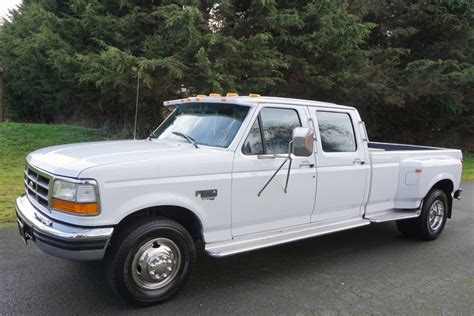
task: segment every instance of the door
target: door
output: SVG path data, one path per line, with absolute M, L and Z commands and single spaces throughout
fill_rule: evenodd
M 316 159 L 317 165 L 317 195 L 313 214 L 311 218 L 312 222 L 337 219 L 361 217 L 366 196 L 366 189 L 369 169 L 370 165 L 366 156 L 366 145 L 362 140 L 362 129 L 356 112 L 352 110 L 310 108 L 310 114 L 318 130 Z
M 316 183 L 315 157 L 293 157 L 287 193 L 284 192 L 288 166 L 288 161 L 262 193 L 257 195 L 285 159 L 276 158 L 288 154 L 288 145 L 292 138 L 292 130 L 297 126 L 309 127 L 309 123 L 305 108 L 301 106 L 260 104 L 235 154 L 232 178 L 232 235 L 236 236 L 260 232 L 290 226 L 309 223 L 314 206 Z

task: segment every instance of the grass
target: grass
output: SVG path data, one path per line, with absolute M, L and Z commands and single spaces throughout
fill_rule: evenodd
M 40 148 L 60 144 L 106 139 L 101 131 L 94 129 L 64 125 L 27 124 L 17 123 L 0 123 L 0 226 L 7 223 L 15 222 L 14 203 L 16 197 L 23 193 L 24 189 L 22 180 L 26 154 Z M 468 154 L 464 160 L 463 176 L 462 180 L 474 180 L 474 156 Z
M 34 124 L 12 123 L 0 123 L 0 225 L 15 222 L 14 203 L 16 197 L 23 193 L 24 189 L 22 180 L 23 176 L 23 169 L 25 162 L 25 158 L 27 154 L 37 149 L 49 146 L 60 144 L 99 140 L 104 139 L 103 133 L 95 129 L 64 125 L 54 125 Z
M 468 156 L 464 158 L 463 172 L 462 176 L 462 180 L 474 180 L 474 156 Z

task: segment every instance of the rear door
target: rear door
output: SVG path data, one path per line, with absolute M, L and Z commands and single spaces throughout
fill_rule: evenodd
M 317 169 L 317 194 L 314 211 L 311 218 L 311 222 L 337 219 L 362 217 L 363 205 L 366 199 L 366 189 L 370 163 L 367 161 L 365 145 L 362 140 L 362 131 L 356 110 L 347 110 L 327 108 L 318 108 L 310 107 L 310 114 L 314 121 L 317 132 L 317 151 L 316 155 Z
M 284 160 L 273 156 L 288 154 L 288 144 L 292 137 L 292 130 L 297 126 L 309 127 L 308 116 L 304 106 L 299 106 L 276 104 L 260 104 L 247 131 L 235 153 L 232 180 L 232 235 L 236 236 L 254 233 L 296 225 L 309 223 L 314 204 L 316 189 L 315 157 L 294 157 L 292 164 L 287 194 L 284 192 L 288 163 L 278 173 L 262 194 L 258 196 L 259 192 Z

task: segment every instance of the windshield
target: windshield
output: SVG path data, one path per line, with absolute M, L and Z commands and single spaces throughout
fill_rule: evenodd
M 174 111 L 159 127 L 151 136 L 152 139 L 181 141 L 182 142 L 184 138 L 176 134 L 183 134 L 190 138 L 198 144 L 202 145 L 225 148 L 229 146 L 234 138 L 247 114 L 250 107 L 233 104 L 213 103 L 186 103 L 188 104 L 178 105 Z

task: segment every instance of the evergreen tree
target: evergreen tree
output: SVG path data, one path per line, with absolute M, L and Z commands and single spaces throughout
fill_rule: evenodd
M 379 1 L 285 0 L 162 1 L 156 0 L 25 0 L 19 10 L 15 11 L 0 32 L 0 66 L 5 69 L 5 86 L 9 117 L 16 120 L 46 122 L 72 122 L 94 125 L 108 124 L 119 130 L 132 124 L 137 80 L 140 80 L 140 124 L 144 134 L 159 123 L 163 116 L 161 103 L 165 100 L 200 93 L 219 92 L 256 93 L 321 100 L 356 106 L 361 111 L 373 138 L 384 140 L 458 146 L 474 151 L 473 101 L 473 22 L 474 2 L 467 0 L 410 1 L 406 0 L 383 0 Z

